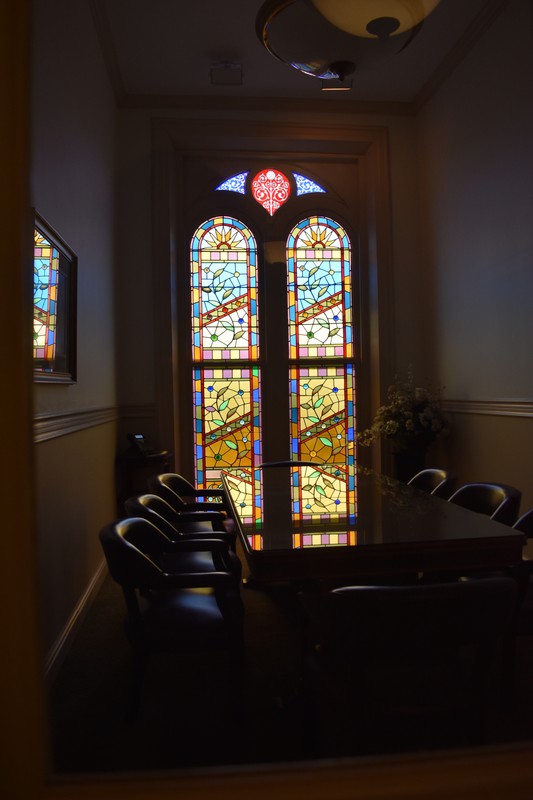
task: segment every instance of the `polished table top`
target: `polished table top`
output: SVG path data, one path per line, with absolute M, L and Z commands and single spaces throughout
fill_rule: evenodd
M 340 463 L 302 466 L 273 466 L 247 470 L 241 468 L 225 470 L 222 476 L 251 576 L 263 581 L 320 579 L 336 581 L 375 575 L 415 573 L 452 570 L 476 570 L 520 564 L 524 535 L 505 525 L 369 470 L 355 470 Z

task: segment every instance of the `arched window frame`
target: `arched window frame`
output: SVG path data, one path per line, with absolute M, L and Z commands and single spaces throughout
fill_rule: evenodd
M 323 124 L 296 126 L 275 120 L 263 121 L 227 121 L 215 126 L 206 126 L 205 120 L 161 118 L 154 120 L 152 162 L 154 181 L 152 216 L 153 221 L 154 302 L 159 311 L 154 317 L 154 368 L 156 376 L 153 421 L 155 442 L 172 448 L 174 466 L 193 478 L 193 465 L 183 446 L 190 433 L 190 412 L 181 395 L 188 368 L 187 359 L 178 353 L 177 341 L 187 337 L 187 315 L 180 299 L 187 296 L 188 243 L 198 221 L 220 210 L 212 182 L 208 193 L 198 191 L 199 183 L 206 189 L 209 177 L 217 173 L 221 182 L 228 163 L 237 164 L 236 172 L 243 169 L 248 152 L 253 160 L 261 157 L 265 162 L 283 159 L 299 168 L 308 164 L 317 165 L 315 174 L 328 175 L 328 188 L 334 192 L 332 208 L 337 218 L 356 234 L 358 277 L 354 287 L 359 295 L 354 306 L 361 311 L 355 334 L 360 341 L 358 408 L 359 425 L 369 424 L 395 374 L 392 221 L 390 185 L 390 149 L 387 130 L 384 126 Z M 365 464 L 380 470 L 390 465 L 386 450 L 379 447 L 368 449 Z M 256 215 L 240 196 L 228 206 L 243 219 L 255 220 Z M 274 230 L 261 245 L 270 260 L 279 251 L 280 237 Z
M 353 514 L 356 504 L 354 479 L 348 468 L 355 463 L 354 446 L 354 378 L 351 295 L 351 246 L 347 233 L 340 224 L 329 215 L 307 215 L 291 228 L 286 241 L 286 259 L 288 266 L 295 263 L 294 251 L 301 236 L 310 231 L 319 232 L 315 244 L 322 260 L 332 257 L 331 249 L 326 248 L 332 235 L 336 241 L 341 279 L 337 294 L 342 298 L 342 329 L 348 326 L 339 351 L 338 341 L 329 354 L 334 360 L 325 368 L 317 363 L 316 358 L 324 354 L 317 351 L 314 358 L 307 352 L 306 365 L 302 364 L 296 353 L 292 351 L 290 369 L 287 361 L 285 394 L 294 399 L 287 413 L 290 417 L 290 458 L 295 459 L 306 457 L 302 452 L 300 407 L 302 403 L 302 394 L 307 384 L 312 383 L 311 394 L 315 391 L 320 393 L 317 404 L 325 407 L 331 397 L 337 399 L 337 410 L 333 410 L 326 430 L 320 430 L 313 441 L 321 443 L 322 455 L 308 455 L 326 462 L 336 461 L 342 469 L 338 476 L 339 485 L 333 491 L 346 494 L 344 502 Z M 255 436 L 255 448 L 249 451 L 249 463 L 240 464 L 241 475 L 246 475 L 247 494 L 242 499 L 242 511 L 259 524 L 261 511 L 259 503 L 252 499 L 258 495 L 260 475 L 256 468 L 259 462 L 261 450 L 260 437 Z M 202 461 L 208 449 L 201 440 L 207 426 L 200 419 L 197 401 L 195 413 L 196 480 L 200 486 L 218 486 L 218 476 L 214 463 L 209 470 Z M 195 251 L 202 248 L 195 244 L 200 230 L 204 237 L 213 223 L 213 218 L 203 223 L 194 235 L 191 249 L 193 273 L 195 269 Z M 247 416 L 260 424 L 260 379 L 256 384 L 257 405 Z M 202 385 L 201 370 L 195 369 L 195 397 L 201 401 L 205 398 L 200 389 Z M 235 457 L 230 464 L 220 455 L 220 467 L 234 466 L 238 461 L 238 445 L 232 447 Z M 287 352 L 289 348 L 290 313 L 286 310 Z M 290 274 L 285 278 L 285 289 L 289 290 Z M 228 218 L 220 215 L 220 223 L 228 222 Z M 232 223 L 244 227 L 236 219 Z M 294 487 L 294 491 L 301 491 L 303 487 Z M 259 368 L 255 373 L 258 377 L 261 366 L 258 361 Z M 342 440 L 339 445 L 333 438 Z

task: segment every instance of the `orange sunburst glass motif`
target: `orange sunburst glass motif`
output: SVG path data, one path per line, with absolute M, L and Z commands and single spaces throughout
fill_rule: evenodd
M 290 193 L 290 184 L 288 179 L 282 172 L 272 169 L 263 169 L 253 179 L 251 188 L 253 197 L 271 216 L 289 199 Z

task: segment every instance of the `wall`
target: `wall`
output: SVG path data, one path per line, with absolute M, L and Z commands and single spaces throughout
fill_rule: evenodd
M 523 509 L 533 504 L 533 488 L 530 481 L 530 456 L 533 444 L 533 377 L 531 350 L 533 319 L 531 311 L 533 244 L 533 148 L 533 87 L 532 8 L 528 0 L 513 0 L 419 115 L 421 182 L 421 230 L 425 231 L 423 268 L 427 273 L 427 338 L 433 343 L 434 373 L 445 386 L 445 394 L 454 410 L 454 432 L 447 446 L 447 457 L 464 480 L 499 480 L 517 485 L 524 492 Z
M 115 107 L 88 4 L 66 0 L 37 0 L 34 4 L 31 203 L 78 255 L 77 360 L 77 383 L 71 386 L 35 384 L 37 516 L 39 532 L 43 635 L 48 658 L 64 634 L 64 628 L 96 574 L 103 558 L 97 537 L 99 527 L 115 515 L 114 482 L 115 427 L 114 260 Z

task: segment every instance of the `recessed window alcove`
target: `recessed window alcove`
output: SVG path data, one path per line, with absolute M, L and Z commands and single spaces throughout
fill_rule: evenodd
M 154 297 L 157 310 L 154 329 L 156 362 L 156 415 L 161 441 L 176 453 L 180 470 L 193 475 L 194 468 L 192 447 L 182 440 L 191 427 L 191 409 L 186 397 L 190 390 L 183 378 L 192 365 L 190 354 L 179 343 L 191 339 L 191 317 L 181 299 L 190 295 L 189 248 L 199 224 L 220 214 L 237 217 L 249 230 L 262 232 L 257 244 L 257 262 L 271 265 L 273 274 L 286 261 L 287 233 L 310 215 L 323 214 L 349 231 L 357 271 L 354 286 L 354 337 L 359 345 L 357 387 L 359 423 L 364 425 L 372 406 L 378 404 L 382 389 L 391 379 L 393 355 L 392 340 L 393 320 L 388 145 L 385 127 L 321 127 L 274 124 L 192 121 L 159 119 L 152 122 L 154 183 L 153 230 Z M 243 207 L 246 181 L 261 173 L 266 164 L 295 180 L 294 197 L 268 214 L 258 201 Z

